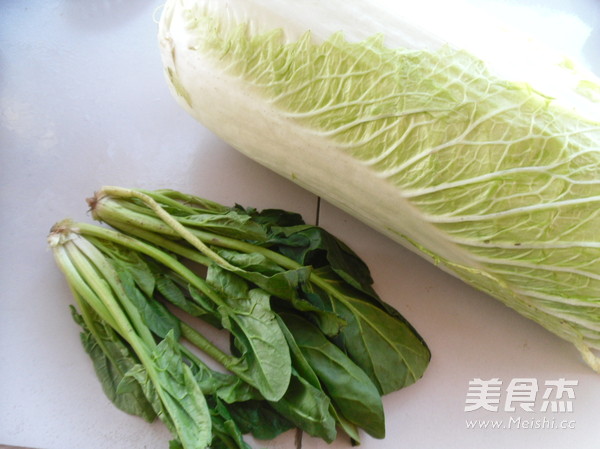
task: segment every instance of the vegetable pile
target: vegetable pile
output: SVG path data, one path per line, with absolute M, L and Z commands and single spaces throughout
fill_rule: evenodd
M 228 207 L 194 196 L 170 190 L 150 191 L 105 187 L 88 200 L 94 218 L 112 227 L 62 220 L 52 228 L 48 241 L 74 295 L 73 317 L 82 329 L 82 343 L 91 358 L 106 395 L 120 409 L 150 421 L 160 418 L 174 435 L 170 448 L 249 448 L 242 435 L 252 433 L 257 439 L 270 439 L 294 427 L 331 443 L 342 430 L 356 443 L 360 443 L 360 428 L 375 438 L 385 437 L 385 421 L 381 396 L 415 383 L 423 374 L 431 357 L 428 348 L 417 332 L 395 309 L 381 300 L 373 289 L 368 267 L 350 248 L 320 227 L 305 224 L 299 214 L 278 210 L 257 210 L 240 206 Z M 229 337 L 229 348 L 224 348 L 205 334 L 210 327 Z
M 587 363 L 600 373 L 600 358 L 594 353 L 600 346 L 600 80 L 562 59 L 542 59 L 527 41 L 503 52 L 525 63 L 497 62 L 492 48 L 498 48 L 498 42 L 490 42 L 490 51 L 475 54 L 438 37 L 403 16 L 409 5 L 381 10 L 376 0 L 346 0 L 282 2 L 271 0 L 168 0 L 164 8 L 158 33 L 166 78 L 174 96 L 184 109 L 238 150 L 358 218 L 575 345 Z M 515 68 L 525 69 L 522 78 L 511 78 Z M 470 41 L 487 42 L 484 32 Z

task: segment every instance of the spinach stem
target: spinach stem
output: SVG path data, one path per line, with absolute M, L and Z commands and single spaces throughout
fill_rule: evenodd
M 286 256 L 264 247 L 237 239 L 193 228 L 187 228 L 164 209 L 161 205 L 148 195 L 135 190 L 116 187 L 102 187 L 98 200 L 94 203 L 94 211 L 98 218 L 117 227 L 126 225 L 128 231 L 138 232 L 134 228 L 183 238 L 220 266 L 228 270 L 236 272 L 237 268 L 217 255 L 206 245 L 213 245 L 246 253 L 258 253 L 286 269 L 300 269 L 302 265 Z M 157 218 L 129 209 L 119 204 L 115 198 L 136 198 L 142 201 L 155 213 Z M 346 298 L 326 280 L 311 272 L 309 276 L 310 281 L 331 295 L 346 303 Z M 183 246 L 174 246 L 167 238 L 160 242 L 156 239 L 154 242 L 161 245 L 165 244 L 175 253 L 193 259 L 192 253 Z M 157 238 L 145 233 L 148 238 Z M 177 206 L 182 203 L 174 202 Z M 163 195 L 160 201 L 164 201 Z M 209 256 L 214 253 L 215 257 Z
M 217 347 L 203 335 L 183 321 L 180 321 L 182 336 L 191 343 L 226 368 L 238 376 L 242 380 L 251 385 L 256 385 L 256 382 L 251 377 L 246 375 L 243 370 L 238 369 L 240 366 L 240 360 L 222 351 Z
M 206 337 L 183 321 L 180 321 L 182 336 L 196 347 L 204 352 L 225 367 L 232 365 L 235 361 L 235 359 L 218 348 L 209 340 Z
M 203 293 L 219 307 L 223 307 L 229 310 L 230 306 L 221 298 L 217 292 L 210 287 L 206 281 L 197 275 L 174 257 L 160 249 L 135 238 L 116 231 L 95 225 L 91 225 L 83 223 L 74 224 L 83 236 L 90 236 L 110 241 L 147 255 L 179 275 L 192 286 Z M 221 351 L 203 336 L 192 328 L 182 322 L 181 330 L 184 337 L 212 357 L 247 383 L 261 390 L 261 385 L 246 372 L 247 368 L 243 361 Z
M 167 212 L 150 196 L 140 191 L 118 187 L 103 187 L 101 191 L 105 194 L 117 197 L 136 198 L 144 202 L 155 214 L 189 243 L 220 266 L 230 268 L 235 268 L 209 248 L 206 244 L 196 237 L 184 226 L 180 223 L 171 215 Z
M 207 284 L 205 280 L 196 275 L 195 273 L 172 256 L 154 246 L 145 243 L 135 238 L 126 235 L 119 232 L 97 226 L 84 223 L 77 223 L 77 226 L 82 234 L 105 239 L 121 245 L 144 254 L 161 263 L 181 276 L 192 285 L 203 293 L 218 305 L 223 305 L 223 301 L 215 291 Z
M 114 370 L 118 371 L 122 378 L 126 373 L 122 370 L 121 365 L 107 346 L 105 340 L 101 335 L 101 331 L 98 329 L 99 325 L 96 320 L 92 315 L 95 311 L 91 307 L 81 296 L 75 289 L 71 288 L 74 297 L 80 311 L 80 314 L 84 322 L 87 329 L 93 337 L 94 341 L 101 349 L 103 354 L 110 360 Z M 105 332 L 108 332 L 112 334 L 111 338 L 119 338 L 114 328 L 104 320 L 101 321 L 106 324 L 99 324 L 106 328 Z
M 59 265 L 64 272 L 71 288 L 76 292 L 76 301 L 90 300 L 89 305 L 126 340 L 139 359 L 164 408 L 173 417 L 179 413 L 171 395 L 167 390 L 170 386 L 163 383 L 154 354 L 157 345 L 150 331 L 142 322 L 138 312 L 132 313 L 131 304 L 125 296 L 118 299 L 118 293 L 122 285 L 104 254 L 82 236 L 82 228 L 88 227 L 79 224 L 63 222 L 61 228 L 54 232 L 62 234 L 51 239 L 51 244 Z M 180 427 L 184 424 L 175 418 L 172 423 L 177 432 L 183 436 L 187 430 Z M 208 433 L 208 441 L 210 441 L 210 433 Z M 204 396 L 201 397 L 204 405 Z M 185 447 L 189 446 L 183 441 Z
M 101 318 L 118 331 L 121 331 L 118 326 L 107 307 L 85 281 L 82 277 L 70 258 L 64 247 L 64 243 L 59 246 L 52 248 L 57 264 L 63 273 L 72 292 L 77 293 L 75 297 L 78 302 L 82 300 L 88 303 L 96 312 Z
M 132 303 L 124 289 L 121 281 L 113 266 L 100 251 L 96 247 L 83 237 L 79 237 L 71 240 L 81 254 L 89 260 L 92 269 L 95 269 L 106 281 L 107 285 L 111 292 L 106 292 L 103 296 L 103 301 L 110 309 L 121 307 L 125 312 L 129 322 L 144 342 L 151 348 L 155 345 L 155 341 L 151 332 L 142 319 L 139 310 Z M 94 281 L 98 276 L 93 276 Z

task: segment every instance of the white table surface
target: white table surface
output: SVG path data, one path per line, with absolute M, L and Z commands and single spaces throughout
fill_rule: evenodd
M 0 444 L 51 449 L 167 449 L 170 436 L 161 423 L 149 424 L 116 410 L 103 395 L 68 310 L 71 295 L 45 244 L 49 227 L 62 218 L 90 221 L 85 200 L 101 185 L 178 189 L 228 204 L 238 203 L 259 208 L 274 207 L 297 210 L 309 221 L 315 220 L 317 198 L 242 156 L 190 118 L 172 99 L 164 83 L 156 41 L 155 11 L 161 0 L 2 0 L 0 12 L 0 287 Z M 377 291 L 411 321 L 428 343 L 434 356 L 424 378 L 413 386 L 385 397 L 388 436 L 382 441 L 364 437 L 362 448 L 544 448 L 567 447 L 585 449 L 600 448 L 600 377 L 584 365 L 574 348 L 492 299 L 449 276 L 335 208 L 322 203 L 319 222 L 354 248 L 370 264 Z M 577 57 L 600 74 L 600 4 L 596 0 L 548 1 L 469 1 Z M 464 411 L 469 380 L 499 378 L 506 384 L 517 378 L 536 379 L 540 385 L 561 378 L 577 381 L 572 413 L 508 411 Z M 575 427 L 564 429 L 467 429 L 466 420 L 500 420 L 505 424 L 520 417 L 524 421 L 533 418 Z M 254 447 L 295 448 L 292 431 L 269 443 L 249 440 Z M 304 436 L 301 447 L 312 449 L 328 447 L 324 442 Z M 329 446 L 335 449 L 351 447 L 342 437 Z

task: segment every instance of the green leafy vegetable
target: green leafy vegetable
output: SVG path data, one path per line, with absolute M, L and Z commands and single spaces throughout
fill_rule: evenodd
M 235 148 L 360 219 L 477 288 L 483 290 L 563 338 L 573 343 L 591 366 L 600 372 L 600 361 L 592 351 L 600 349 L 600 207 L 600 104 L 597 100 L 600 82 L 596 76 L 563 63 L 565 58 L 537 48 L 526 39 L 507 49 L 513 37 L 506 30 L 495 35 L 491 28 L 455 42 L 452 28 L 428 30 L 410 22 L 410 8 L 396 7 L 392 1 L 386 9 L 369 0 L 294 3 L 293 9 L 285 3 L 268 0 L 259 4 L 242 1 L 170 0 L 165 5 L 159 29 L 160 48 L 169 86 L 183 108 Z
M 82 328 L 82 342 L 92 361 L 106 394 L 118 408 L 151 421 L 158 416 L 173 433 L 170 448 L 224 448 L 248 449 L 243 433 L 270 439 L 294 427 L 331 443 L 341 429 L 357 444 L 362 430 L 379 439 L 386 434 L 381 395 L 410 385 L 421 377 L 431 357 L 425 342 L 400 314 L 375 294 L 368 268 L 351 249 L 323 229 L 305 224 L 298 214 L 277 210 L 258 211 L 238 205 L 228 207 L 194 196 L 172 191 L 147 192 L 106 186 L 89 202 L 94 216 L 117 229 L 64 220 L 54 226 L 48 240 L 73 292 L 79 311 L 73 308 L 73 317 Z M 209 339 L 194 323 L 198 318 L 229 336 L 229 351 Z M 223 372 L 210 367 L 206 358 L 223 367 Z
M 223 402 L 265 401 L 263 395 L 242 379 L 247 379 L 258 386 L 271 385 L 272 379 L 264 380 L 257 376 L 248 376 L 248 357 L 235 358 L 222 352 L 214 345 L 173 315 L 156 297 L 160 290 L 147 286 L 159 284 L 148 280 L 157 268 L 145 262 L 141 257 L 144 253 L 135 251 L 126 245 L 121 247 L 114 243 L 128 244 L 139 249 L 144 245 L 112 231 L 64 221 L 54 227 L 49 239 L 59 265 L 64 272 L 75 295 L 81 315 L 73 308 L 73 318 L 83 327 L 82 341 L 86 350 L 90 355 L 107 396 L 123 411 L 140 416 L 150 422 L 159 416 L 175 437 L 170 447 L 193 448 L 221 447 L 245 449 L 249 447 L 242 439 L 242 433 Z M 179 341 L 185 334 L 194 342 L 201 342 L 201 347 L 233 370 L 237 375 L 221 373 L 211 369 Z M 263 359 L 270 358 L 272 363 L 285 363 L 287 347 L 284 337 L 276 354 L 258 354 Z M 291 366 L 281 366 L 279 379 L 291 370 Z M 273 317 L 274 329 L 281 332 L 277 321 Z M 272 435 L 285 428 L 281 425 L 278 430 L 272 430 Z M 149 309 L 161 313 L 146 313 Z M 155 257 L 162 253 L 154 251 Z M 287 382 L 282 391 L 287 391 Z M 129 262 L 131 271 L 126 268 Z
M 199 213 L 186 202 L 178 208 L 177 203 L 171 199 L 172 193 L 141 191 L 116 187 L 104 187 L 90 200 L 93 216 L 128 234 L 139 236 L 158 246 L 198 262 L 209 260 L 221 269 L 254 283 L 275 297 L 289 301 L 294 308 L 307 313 L 326 335 L 337 338 L 337 342 L 370 377 L 383 395 L 411 384 L 421 377 L 429 362 L 430 354 L 426 344 L 413 327 L 388 303 L 382 301 L 372 288 L 372 278 L 364 262 L 345 244 L 321 228 L 304 224 L 295 216 L 288 227 L 290 215 L 268 211 L 269 219 L 262 223 L 260 218 L 253 223 L 263 225 L 263 239 L 242 240 L 228 237 L 233 231 L 206 229 L 196 223 L 191 227 L 187 216 Z M 252 217 L 261 216 L 251 208 L 247 213 L 248 220 L 242 220 L 248 227 Z M 188 198 L 193 203 L 203 204 L 202 198 Z M 193 251 L 190 255 L 190 247 L 203 253 L 199 259 Z M 228 210 L 220 208 L 214 214 L 228 214 Z M 279 223 L 274 217 L 284 217 L 285 223 Z M 237 212 L 241 217 L 243 209 L 236 205 Z
M 123 376 L 122 381 L 130 375 L 139 383 L 147 399 L 152 405 L 155 412 L 178 438 L 185 449 L 205 449 L 211 442 L 210 414 L 204 396 L 194 380 L 190 369 L 179 355 L 173 330 L 169 331 L 163 340 L 157 343 L 126 294 L 114 268 L 101 252 L 87 240 L 74 232 L 69 223 L 64 222 L 54 227 L 50 240 L 57 263 L 64 273 L 83 311 L 90 308 L 125 340 L 135 354 L 140 363 L 132 366 Z M 131 391 L 131 383 L 127 383 L 126 393 Z M 94 351 L 91 355 L 98 361 L 98 354 Z M 145 407 L 141 415 L 148 416 Z M 101 352 L 108 356 L 112 351 Z

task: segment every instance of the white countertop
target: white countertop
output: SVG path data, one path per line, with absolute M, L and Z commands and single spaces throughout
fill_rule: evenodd
M 240 155 L 191 118 L 173 101 L 164 82 L 157 48 L 155 14 L 161 0 L 7 0 L 0 8 L 0 285 L 0 444 L 52 449 L 167 449 L 170 436 L 160 422 L 151 425 L 119 411 L 104 397 L 89 360 L 80 345 L 77 326 L 72 322 L 68 306 L 73 300 L 46 244 L 46 236 L 53 223 L 67 217 L 91 222 L 84 199 L 104 184 L 148 188 L 173 188 L 229 204 L 300 211 L 307 221 L 315 221 L 316 197 Z M 385 397 L 388 435 L 383 442 L 364 437 L 362 448 L 445 448 L 568 447 L 590 449 L 599 447 L 600 375 L 592 373 L 571 346 L 492 299 L 449 276 L 335 208 L 322 203 L 319 223 L 348 243 L 370 266 L 378 293 L 405 315 L 430 345 L 433 359 L 423 379 L 413 386 Z M 596 73 L 600 73 L 600 6 L 596 0 L 550 1 L 470 1 L 585 61 Z M 571 412 L 541 412 L 509 411 L 501 404 L 499 412 L 464 411 L 470 381 L 477 378 L 503 380 L 503 394 L 511 381 L 522 378 L 539 382 L 539 405 L 545 382 L 563 378 L 576 382 Z M 250 442 L 254 447 L 295 448 L 292 431 L 271 442 Z M 503 429 L 467 428 L 467 421 L 480 425 L 491 420 L 513 425 Z M 304 436 L 301 446 L 306 449 L 328 448 L 323 442 Z M 336 449 L 351 447 L 342 437 L 329 447 Z M 540 428 L 524 429 L 524 421 L 538 419 Z

